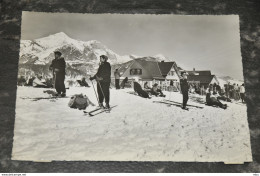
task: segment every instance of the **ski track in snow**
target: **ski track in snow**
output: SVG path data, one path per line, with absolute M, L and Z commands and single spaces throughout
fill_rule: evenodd
M 194 102 L 190 99 L 187 104 L 203 106 L 203 109 L 191 108 L 187 112 L 176 106 L 169 106 L 152 102 L 163 98 L 154 96 L 152 99 L 146 99 L 127 93 L 134 90 L 130 89 L 119 90 L 111 89 L 111 105 L 119 105 L 112 109 L 111 113 L 103 113 L 93 117 L 85 116 L 82 110 L 72 109 L 68 107 L 69 98 L 63 98 L 51 100 L 45 99 L 37 101 L 33 101 L 29 99 L 23 99 L 20 97 L 28 97 L 32 98 L 41 97 L 47 97 L 50 95 L 43 93 L 43 88 L 22 87 L 18 87 L 17 92 L 16 113 L 12 159 L 17 160 L 49 161 L 56 160 L 64 160 L 69 161 L 73 160 L 140 161 L 188 161 L 211 162 L 248 162 L 252 161 L 252 157 L 248 124 L 247 119 L 246 106 L 241 104 L 229 103 L 227 110 L 207 106 Z M 67 92 L 68 96 L 81 93 L 86 94 L 92 102 L 97 103 L 93 88 L 71 87 Z M 173 93 L 166 92 L 166 99 L 182 102 L 182 95 L 179 93 Z M 89 111 L 95 108 L 90 106 L 85 111 Z

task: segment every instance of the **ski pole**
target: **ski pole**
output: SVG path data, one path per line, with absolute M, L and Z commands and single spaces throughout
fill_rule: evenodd
M 91 81 L 92 85 L 97 99 L 99 105 L 100 105 L 99 100 L 95 89 L 92 79 Z
M 56 79 L 56 75 L 53 69 L 53 87 L 55 90 L 55 86 L 57 85 L 55 85 Z
M 98 84 L 100 87 L 102 93 L 106 101 L 106 98 L 104 94 L 103 90 L 99 81 L 100 80 L 96 80 Z

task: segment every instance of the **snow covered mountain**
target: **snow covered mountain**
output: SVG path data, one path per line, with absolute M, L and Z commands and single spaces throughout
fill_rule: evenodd
M 98 67 L 99 60 L 99 56 L 104 54 L 108 56 L 109 61 L 112 65 L 117 64 L 124 63 L 133 59 L 140 58 L 140 56 L 132 55 L 127 55 L 121 56 L 109 49 L 104 45 L 100 42 L 95 40 L 87 41 L 79 41 L 71 38 L 64 33 L 60 32 L 46 37 L 33 40 L 21 40 L 20 45 L 19 73 L 21 75 L 27 75 L 33 73 L 45 75 L 50 75 L 49 66 L 54 58 L 54 51 L 57 50 L 61 51 L 66 61 L 67 65 L 67 75 L 71 76 L 75 76 L 80 75 L 85 76 L 94 73 Z M 166 58 L 160 54 L 150 58 L 157 61 L 166 60 Z
M 54 58 L 53 51 L 60 50 L 63 54 L 63 56 L 68 63 L 75 63 L 89 62 L 93 63 L 98 62 L 99 55 L 106 54 L 109 58 L 111 63 L 121 63 L 127 61 L 129 61 L 129 57 L 122 57 L 118 55 L 109 49 L 104 45 L 98 41 L 94 40 L 89 41 L 85 42 L 76 40 L 68 37 L 65 33 L 61 32 L 50 36 L 34 40 L 21 40 L 20 49 L 20 63 L 26 63 L 28 62 L 36 64 L 47 64 Z
M 229 82 L 231 83 L 229 84 L 235 84 L 233 83 L 240 85 L 244 84 L 243 83 L 243 81 L 242 80 L 238 80 L 233 78 L 229 76 L 220 76 L 216 75 L 216 76 L 218 80 L 220 85 L 223 86 Z

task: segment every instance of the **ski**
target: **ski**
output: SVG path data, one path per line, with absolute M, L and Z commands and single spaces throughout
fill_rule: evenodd
M 89 112 L 84 111 L 86 112 L 83 113 L 86 113 L 90 116 L 92 117 L 96 115 L 100 114 L 104 112 L 109 113 L 111 109 L 117 106 L 118 105 L 113 105 L 115 106 L 111 106 L 110 109 L 99 108 Z M 99 110 L 100 110 L 101 110 L 101 111 L 94 114 L 93 113 Z
M 159 103 L 169 105 L 173 105 L 179 107 L 183 107 L 179 104 L 175 104 L 163 101 L 153 101 L 153 103 Z
M 26 99 L 34 101 L 45 100 L 49 100 L 63 98 L 70 98 L 66 96 L 64 97 L 52 96 L 50 97 L 37 97 L 33 98 L 27 97 L 19 97 L 22 99 Z
M 205 107 L 193 105 L 187 104 L 187 106 L 192 107 L 203 109 Z M 179 105 L 183 104 L 175 101 L 169 100 L 164 99 L 165 102 L 170 102 L 176 104 L 181 104 Z
M 173 105 L 179 107 L 183 108 L 182 107 L 182 104 L 170 102 L 162 101 L 153 101 L 153 103 L 160 103 L 168 105 Z M 191 107 L 203 109 L 203 107 L 195 106 L 189 106 Z M 187 106 L 188 106 L 188 105 L 187 104 Z M 185 109 L 184 108 L 184 110 L 185 110 Z
M 187 111 L 190 109 L 183 109 L 181 104 L 169 103 L 170 102 L 160 101 L 153 101 L 153 103 L 160 103 L 165 104 L 170 107 L 170 106 L 174 105 L 172 106 L 176 106 L 182 108 L 182 109 Z
M 95 112 L 101 109 L 105 109 L 103 107 L 99 107 L 93 110 L 88 112 L 86 111 L 82 111 L 86 114 L 89 113 L 87 114 Z

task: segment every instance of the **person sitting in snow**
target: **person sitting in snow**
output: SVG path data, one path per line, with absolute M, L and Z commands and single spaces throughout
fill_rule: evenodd
M 148 82 L 145 82 L 144 85 L 144 89 L 146 89 L 150 90 L 152 88 L 148 86 Z
M 37 77 L 30 75 L 32 76 L 29 76 L 26 82 L 26 86 L 33 86 L 33 80 Z
M 219 98 L 219 94 L 218 93 L 213 91 L 213 87 L 211 86 L 207 89 L 206 93 L 207 91 L 206 96 L 206 104 L 210 106 L 217 106 L 222 108 L 225 109 L 227 108 L 227 104 L 223 104 L 219 101 L 218 96 Z
M 136 78 L 134 82 L 134 91 L 140 96 L 144 98 L 150 98 L 149 94 L 147 93 L 149 92 L 145 92 L 147 91 L 143 90 L 141 86 L 138 82 L 138 78 Z
M 165 96 L 162 91 L 158 88 L 158 84 L 156 83 L 155 83 L 152 88 L 151 90 L 151 94 L 156 96 L 165 97 Z
M 36 77 L 33 81 L 33 87 L 42 88 L 46 88 L 47 87 L 46 83 L 44 79 L 42 79 L 42 76 L 36 75 Z

